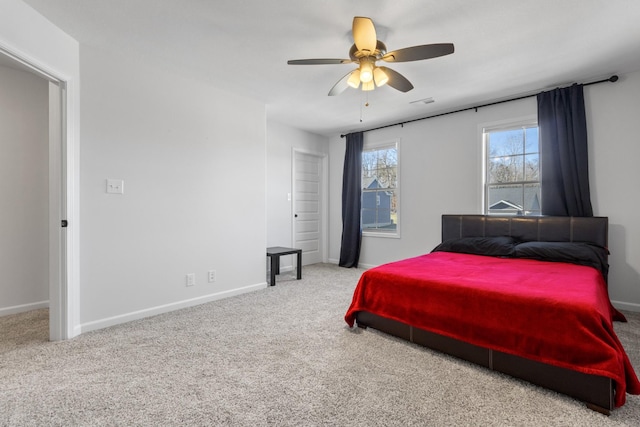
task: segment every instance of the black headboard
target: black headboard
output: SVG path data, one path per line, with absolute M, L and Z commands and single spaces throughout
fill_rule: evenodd
M 603 247 L 608 247 L 608 217 L 593 217 L 523 216 L 493 216 L 472 214 L 452 215 L 442 215 L 442 241 L 455 238 L 470 237 L 483 237 L 512 236 L 523 242 L 529 241 L 582 242 L 594 243 Z

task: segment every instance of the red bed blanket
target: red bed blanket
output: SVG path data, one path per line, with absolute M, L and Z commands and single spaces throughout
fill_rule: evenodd
M 612 323 L 614 318 L 625 318 L 610 303 L 605 280 L 595 268 L 564 263 L 519 259 L 509 259 L 445 252 L 436 252 L 384 265 L 365 271 L 355 290 L 352 303 L 345 316 L 346 322 L 353 327 L 357 311 L 365 311 L 476 345 L 580 372 L 612 378 L 616 384 L 615 406 L 622 406 L 625 401 L 625 393 L 640 394 L 640 384 L 627 355 L 614 331 Z

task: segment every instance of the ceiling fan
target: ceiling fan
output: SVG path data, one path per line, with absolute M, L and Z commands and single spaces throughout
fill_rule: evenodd
M 357 89 L 361 86 L 363 91 L 369 91 L 386 84 L 402 92 L 409 92 L 414 86 L 401 74 L 385 66 L 379 66 L 375 63 L 379 60 L 387 62 L 406 62 L 433 58 L 454 53 L 454 45 L 450 43 L 431 44 L 409 47 L 388 52 L 384 43 L 377 39 L 375 27 L 372 20 L 366 17 L 354 17 L 352 31 L 354 42 L 349 52 L 349 59 L 311 59 L 289 60 L 288 65 L 307 65 L 348 64 L 353 63 L 358 64 L 358 68 L 349 72 L 335 84 L 329 92 L 328 96 L 334 96 L 339 94 L 349 87 Z

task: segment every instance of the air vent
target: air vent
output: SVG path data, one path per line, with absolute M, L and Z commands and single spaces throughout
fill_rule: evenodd
M 410 102 L 410 104 L 417 105 L 423 104 L 427 104 L 434 103 L 435 102 L 433 98 L 429 97 L 430 98 L 425 98 L 423 99 Z

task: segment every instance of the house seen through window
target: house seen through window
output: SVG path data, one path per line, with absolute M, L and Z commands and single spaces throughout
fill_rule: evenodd
M 504 128 L 489 130 L 485 129 L 483 135 L 485 146 L 486 173 L 485 180 L 485 213 L 490 214 L 513 215 L 541 215 L 541 191 L 539 157 L 538 128 L 536 123 L 529 123 Z
M 362 155 L 362 200 L 361 221 L 363 233 L 368 234 L 378 233 L 397 236 L 398 227 L 398 143 L 394 142 L 372 146 L 365 145 Z

